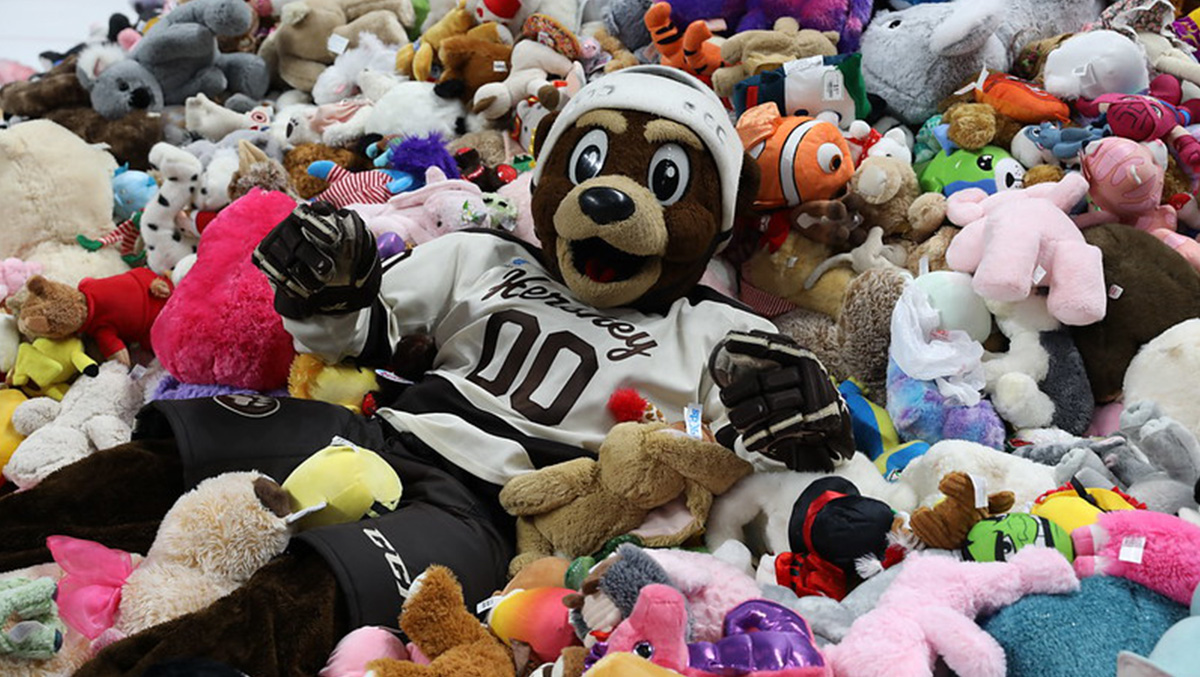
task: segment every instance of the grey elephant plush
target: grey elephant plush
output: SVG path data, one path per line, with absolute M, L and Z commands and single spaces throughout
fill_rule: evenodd
M 894 113 L 910 124 L 920 124 L 935 113 L 937 103 L 978 76 L 984 67 L 1007 72 L 1016 53 L 1029 42 L 1059 34 L 1077 31 L 1085 24 L 1098 19 L 1104 4 L 1101 0 L 955 0 L 951 2 L 917 4 L 901 11 L 880 11 L 864 31 L 861 44 L 863 76 L 868 90 L 884 98 Z
M 76 75 L 89 93 L 93 108 L 108 119 L 117 119 L 134 110 L 159 111 L 166 105 L 182 105 L 188 97 L 201 93 L 214 97 L 226 92 L 245 94 L 256 99 L 265 95 L 269 84 L 269 73 L 266 63 L 256 55 L 243 53 L 223 54 L 218 51 L 217 37 L 244 35 L 251 27 L 252 11 L 244 0 L 195 0 L 168 13 L 156 23 L 130 53 L 129 57 L 111 62 L 105 59 L 82 59 Z

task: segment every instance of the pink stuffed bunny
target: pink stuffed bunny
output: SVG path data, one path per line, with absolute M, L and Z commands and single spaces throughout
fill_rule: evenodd
M 426 185 L 420 189 L 395 195 L 383 204 L 355 204 L 353 209 L 361 215 L 370 230 L 378 236 L 388 232 L 395 233 L 410 245 L 422 244 L 447 233 L 466 228 L 490 226 L 491 213 L 482 191 L 476 184 L 466 180 L 448 179 L 442 170 L 431 166 L 426 172 Z
M 947 200 L 947 216 L 955 225 L 966 226 L 952 242 L 945 256 L 951 269 L 974 274 L 973 287 L 980 296 L 994 301 L 1011 302 L 1027 298 L 1034 286 L 1049 286 L 1048 311 L 1063 324 L 1081 326 L 1097 322 L 1105 316 L 1107 301 L 1101 251 L 1085 241 L 1080 231 L 1066 213 L 1088 192 L 1088 182 L 1079 174 L 1069 174 L 1058 183 L 1043 183 L 1026 189 L 1003 191 L 991 196 L 976 188 L 957 192 Z
M 1036 546 L 1023 548 L 1005 562 L 964 562 L 946 555 L 910 554 L 899 573 L 873 610 L 856 619 L 842 643 L 824 650 L 838 677 L 931 677 L 937 657 L 941 656 L 952 672 L 960 677 L 1006 677 L 1006 660 L 1003 648 L 974 622 L 976 617 L 1012 604 L 1027 594 L 1066 593 L 1080 588 L 1070 563 L 1056 550 Z
M 1095 524 L 1076 529 L 1072 534 L 1076 552 L 1075 569 L 1080 578 L 1096 575 L 1119 576 L 1141 584 L 1182 604 L 1190 604 L 1195 590 L 1200 582 L 1200 528 L 1172 515 L 1144 510 L 1102 512 Z M 1122 559 L 1123 546 L 1126 558 Z
M 1164 185 L 1164 169 L 1156 160 L 1156 153 L 1145 144 L 1119 137 L 1109 137 L 1089 145 L 1082 157 L 1082 174 L 1090 183 L 1089 195 L 1098 210 L 1076 217 L 1075 222 L 1082 228 L 1116 221 L 1151 233 L 1187 259 L 1193 266 L 1200 270 L 1200 243 L 1177 233 L 1177 214 L 1174 207 L 1161 204 Z

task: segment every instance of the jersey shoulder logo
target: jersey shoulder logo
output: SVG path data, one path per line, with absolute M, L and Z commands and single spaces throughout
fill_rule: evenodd
M 281 407 L 279 400 L 273 397 L 262 395 L 248 395 L 237 394 L 233 395 L 222 395 L 214 396 L 213 399 L 217 404 L 234 413 L 247 418 L 266 418 L 276 413 Z

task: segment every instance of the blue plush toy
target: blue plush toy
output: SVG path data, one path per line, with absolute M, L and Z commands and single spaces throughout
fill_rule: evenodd
M 904 373 L 893 359 L 889 359 L 887 374 L 887 410 L 903 440 L 922 440 L 930 444 L 946 439 L 966 440 L 1003 450 L 1005 435 L 1004 425 L 989 401 L 985 399 L 971 406 L 949 404 L 935 382 L 915 379 Z
M 114 203 L 113 208 L 113 223 L 120 223 L 129 219 L 152 199 L 158 188 L 157 184 L 152 176 L 145 172 L 132 170 L 126 164 L 115 171 L 112 183 Z
M 1189 612 L 1185 607 L 1134 582 L 1122 578 L 1101 576 L 1082 579 L 1079 592 L 1066 595 L 1029 595 L 980 622 L 981 627 L 995 638 L 1005 651 L 1008 677 L 1096 677 L 1116 674 L 1120 677 L 1182 677 L 1195 674 L 1199 633 L 1195 617 L 1183 621 Z M 1118 653 L 1131 652 L 1144 655 L 1150 652 L 1159 636 L 1184 652 L 1179 655 L 1189 657 L 1188 670 L 1170 671 L 1165 646 L 1159 672 L 1123 672 L 1118 669 Z M 1182 630 L 1191 636 L 1190 641 L 1182 646 L 1177 645 L 1174 636 L 1169 640 L 1164 634 L 1175 624 L 1191 626 Z
M 1143 657 L 1133 652 L 1125 650 L 1121 651 L 1117 658 L 1117 677 L 1183 677 L 1196 674 L 1200 663 L 1200 586 L 1193 595 L 1191 606 L 1191 616 L 1183 619 L 1167 630 L 1147 657 Z

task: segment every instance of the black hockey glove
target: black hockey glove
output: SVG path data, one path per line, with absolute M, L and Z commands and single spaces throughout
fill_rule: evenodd
M 731 332 L 712 352 L 709 367 L 733 426 L 741 435 L 745 448 L 784 463 L 789 469 L 801 471 L 833 471 L 835 459 L 849 459 L 855 451 L 850 417 L 846 404 L 817 357 L 785 336 L 758 331 L 748 332 Z
M 324 201 L 300 205 L 262 240 L 253 253 L 254 264 L 266 274 L 275 292 L 275 308 L 280 315 L 293 319 L 303 319 L 315 314 L 335 314 L 351 312 L 370 306 L 379 292 L 382 270 L 375 239 L 356 212 L 336 208 Z

